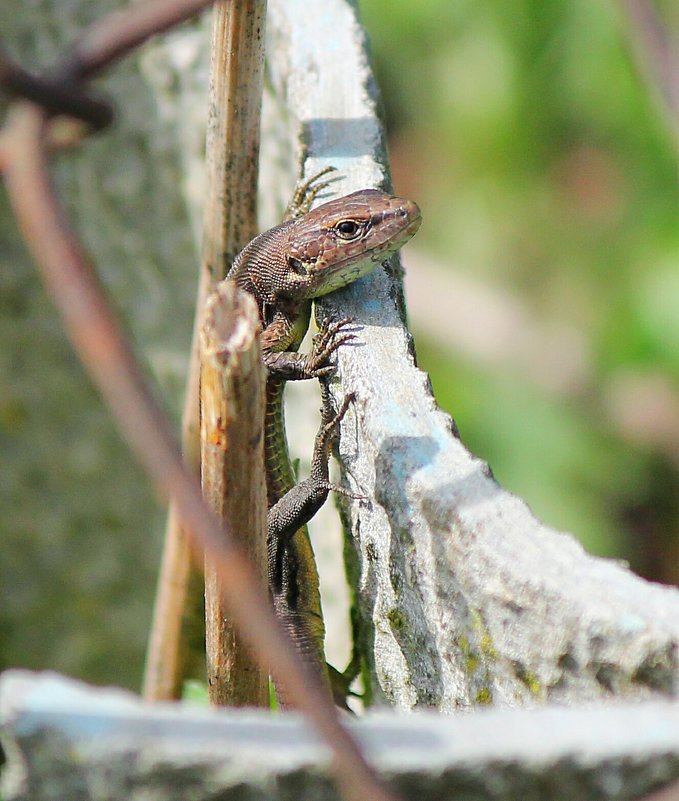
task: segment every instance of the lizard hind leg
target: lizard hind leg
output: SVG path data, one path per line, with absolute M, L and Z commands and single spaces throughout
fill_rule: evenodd
M 331 489 L 356 497 L 342 488 L 336 488 L 329 482 L 329 463 L 332 444 L 338 432 L 339 426 L 354 398 L 353 394 L 346 395 L 336 413 L 332 406 L 327 386 L 322 384 L 323 404 L 320 427 L 315 440 L 310 476 L 290 489 L 268 512 L 268 540 L 269 587 L 276 615 L 291 637 L 306 664 L 328 685 L 338 706 L 346 707 L 349 679 L 334 671 L 330 671 L 324 660 L 323 650 L 324 630 L 322 619 L 304 600 L 304 575 L 305 564 L 299 553 L 300 545 L 295 536 L 324 503 Z M 281 706 L 287 706 L 285 687 L 276 687 Z

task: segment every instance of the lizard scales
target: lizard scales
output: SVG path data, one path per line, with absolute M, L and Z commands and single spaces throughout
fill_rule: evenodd
M 347 403 L 333 421 L 325 408 L 324 423 L 316 443 L 311 477 L 292 493 L 295 480 L 289 456 L 283 414 L 283 392 L 285 381 L 326 377 L 335 371 L 328 361 L 334 350 L 355 336 L 345 331 L 348 320 L 324 321 L 310 354 L 297 352 L 309 324 L 312 300 L 348 284 L 366 274 L 407 242 L 418 229 L 422 218 L 416 203 L 373 189 L 365 189 L 328 202 L 285 221 L 254 238 L 238 255 L 227 277 L 255 298 L 261 315 L 263 360 L 267 368 L 265 434 L 265 465 L 269 510 L 275 509 L 276 520 L 285 520 L 278 530 L 269 512 L 269 583 L 276 613 L 292 636 L 307 663 L 327 681 L 323 644 L 324 636 L 316 563 L 305 524 L 325 500 L 329 487 L 327 471 L 329 433 L 346 409 Z M 323 186 L 313 186 L 316 176 L 301 187 L 300 209 L 304 210 Z M 324 408 L 330 401 L 324 392 Z

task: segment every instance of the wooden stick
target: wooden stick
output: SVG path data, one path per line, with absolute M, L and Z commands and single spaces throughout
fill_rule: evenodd
M 239 291 L 232 282 L 221 282 L 207 301 L 201 337 L 201 480 L 205 500 L 250 559 L 261 580 L 263 596 L 267 591 L 266 506 L 266 487 L 263 463 L 264 387 L 265 376 L 261 360 L 258 311 L 251 297 Z M 214 563 L 206 557 L 205 566 L 205 623 L 209 701 L 217 705 L 252 706 L 268 706 L 268 671 L 262 671 L 239 634 L 225 605 Z
M 182 448 L 187 465 L 198 475 L 200 454 L 198 411 L 199 360 L 198 343 L 201 315 L 206 298 L 215 283 L 224 277 L 237 253 L 256 233 L 256 197 L 258 166 L 260 109 L 263 83 L 264 34 L 266 0 L 246 0 L 238 3 L 218 2 L 214 6 L 211 78 L 206 151 L 207 165 L 207 185 L 203 248 L 194 331 L 182 426 Z M 148 701 L 179 698 L 186 666 L 198 658 L 188 633 L 202 620 L 202 604 L 190 588 L 198 585 L 190 563 L 188 542 L 181 528 L 175 509 L 171 505 L 166 526 L 165 542 L 147 656 L 143 694 Z

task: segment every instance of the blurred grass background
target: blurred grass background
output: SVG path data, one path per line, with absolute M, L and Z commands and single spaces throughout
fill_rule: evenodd
M 467 447 L 488 461 L 501 484 L 525 498 L 543 521 L 577 534 L 590 552 L 627 559 L 642 576 L 679 583 L 679 199 L 676 143 L 658 91 L 633 55 L 639 34 L 621 3 L 563 0 L 362 0 L 361 8 L 384 101 L 390 141 L 395 189 L 421 203 L 425 224 L 405 255 L 410 312 L 420 365 L 430 373 L 439 403 L 455 417 Z M 654 5 L 676 46 L 679 39 L 679 6 L 666 2 Z

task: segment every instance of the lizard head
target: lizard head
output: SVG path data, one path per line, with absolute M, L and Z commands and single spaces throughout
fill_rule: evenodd
M 354 281 L 367 273 L 406 243 L 417 231 L 421 222 L 421 214 L 417 205 L 412 201 L 392 196 L 375 189 L 364 189 L 323 204 L 291 223 L 287 229 L 286 255 L 287 265 L 286 276 L 280 290 L 281 296 L 313 298 L 322 296 Z

